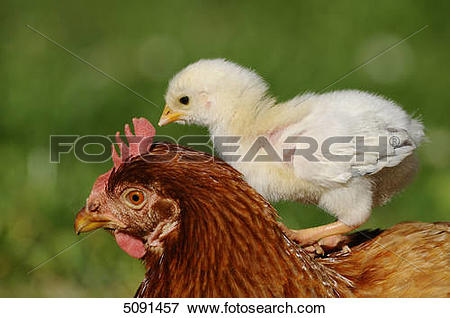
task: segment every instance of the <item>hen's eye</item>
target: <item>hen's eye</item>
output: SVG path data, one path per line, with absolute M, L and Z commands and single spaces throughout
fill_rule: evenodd
M 143 192 L 139 190 L 133 190 L 129 192 L 128 192 L 125 197 L 127 201 L 131 207 L 140 207 L 144 201 L 145 200 L 145 196 Z
M 183 105 L 188 105 L 189 101 L 189 97 L 188 96 L 184 96 L 179 99 L 180 103 L 185 104 Z

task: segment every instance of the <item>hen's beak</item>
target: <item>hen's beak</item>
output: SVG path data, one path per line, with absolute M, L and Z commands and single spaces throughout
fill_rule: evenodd
M 106 215 L 102 215 L 96 212 L 90 212 L 84 206 L 77 214 L 74 225 L 75 231 L 77 235 L 81 233 L 95 230 L 99 228 L 106 228 L 115 229 L 120 228 L 125 226 L 121 222 L 112 216 Z
M 186 115 L 185 113 L 173 111 L 170 107 L 166 104 L 158 124 L 159 126 L 163 126 L 175 121 L 176 121 Z

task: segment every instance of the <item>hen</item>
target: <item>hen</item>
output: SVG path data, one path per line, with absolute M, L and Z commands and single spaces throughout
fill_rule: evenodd
M 154 131 L 145 119 L 134 119 L 135 131 L 141 138 L 134 137 L 127 125 L 126 130 L 129 148 L 119 139 L 122 158 L 113 150 L 114 168 L 97 179 L 86 204 L 76 216 L 75 229 L 78 234 L 103 227 L 113 233 L 119 246 L 130 255 L 142 259 L 146 269 L 145 277 L 136 293 L 137 297 L 440 297 L 449 296 L 450 286 L 448 275 L 450 245 L 449 224 L 406 223 L 397 225 L 362 244 L 352 247 L 352 253 L 339 252 L 322 259 L 311 257 L 288 238 L 280 228 L 277 221 L 277 213 L 266 200 L 245 182 L 239 172 L 221 160 L 206 154 L 172 144 L 150 144 Z M 143 138 L 146 143 L 135 143 Z
M 357 91 L 339 91 L 323 94 L 304 94 L 279 104 L 268 93 L 268 84 L 254 72 L 228 61 L 218 60 L 202 60 L 185 68 L 171 80 L 166 95 L 166 105 L 159 124 L 164 125 L 174 121 L 192 123 L 208 127 L 217 149 L 224 159 L 244 175 L 247 182 L 270 201 L 291 200 L 317 205 L 337 218 L 337 222 L 313 228 L 290 232 L 290 237 L 303 245 L 309 245 L 325 237 L 336 235 L 331 241 L 363 224 L 370 216 L 372 208 L 386 203 L 396 193 L 407 185 L 417 170 L 417 164 L 414 154 L 424 135 L 422 124 L 410 116 L 396 104 L 379 96 Z M 222 136 L 237 136 L 232 147 L 217 141 Z M 231 154 L 226 151 L 236 146 L 237 151 Z M 266 155 L 255 156 L 255 149 Z

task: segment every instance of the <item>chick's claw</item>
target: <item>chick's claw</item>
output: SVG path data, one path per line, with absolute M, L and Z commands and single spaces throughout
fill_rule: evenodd
M 347 246 L 348 249 L 347 245 L 349 241 L 349 237 L 348 236 L 339 234 L 340 235 L 334 235 L 327 237 L 324 238 L 318 241 L 318 244 L 325 250 L 329 251 L 333 251 L 342 249 Z
M 325 251 L 322 248 L 318 243 L 315 243 L 315 244 L 308 246 L 307 246 L 302 249 L 312 256 L 314 257 L 317 256 L 321 256 L 325 255 Z
M 305 251 L 309 254 L 314 257 L 321 256 L 325 256 L 333 252 L 341 251 L 346 253 L 350 253 L 351 249 L 349 248 L 348 244 L 350 240 L 348 236 L 342 235 L 336 235 L 328 237 L 322 239 L 317 242 L 312 244 L 313 245 L 304 246 L 303 249 Z

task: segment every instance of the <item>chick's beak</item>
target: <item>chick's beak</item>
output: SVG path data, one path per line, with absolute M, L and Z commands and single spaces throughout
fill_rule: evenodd
M 186 114 L 182 112 L 178 112 L 174 111 L 166 104 L 158 124 L 159 126 L 163 126 L 175 121 L 176 121 L 181 118 Z
M 106 228 L 115 229 L 120 228 L 125 226 L 121 222 L 112 216 L 97 213 L 89 211 L 84 207 L 77 213 L 74 225 L 75 231 L 77 235 L 81 233 L 95 230 L 99 228 Z

